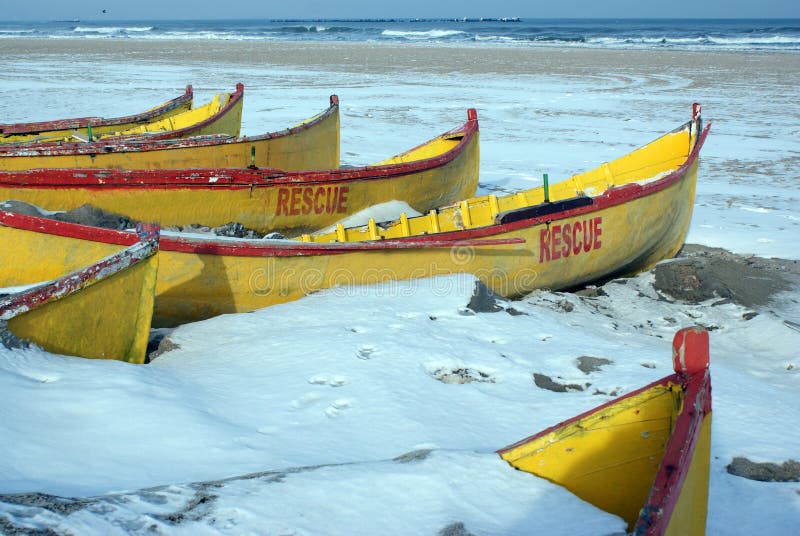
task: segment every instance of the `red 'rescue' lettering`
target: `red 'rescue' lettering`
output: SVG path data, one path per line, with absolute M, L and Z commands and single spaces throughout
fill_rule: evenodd
M 550 228 L 544 228 L 540 230 L 540 254 L 539 263 L 550 261 Z
M 573 252 L 574 255 L 578 255 L 581 251 L 582 247 L 582 243 L 580 240 L 580 234 L 582 230 L 582 226 L 580 221 L 578 221 L 573 224 L 572 232 Z
M 290 215 L 295 216 L 300 214 L 300 209 L 299 205 L 302 192 L 302 189 L 298 188 L 293 188 L 291 194 L 290 212 L 289 213 Z
M 600 224 L 602 220 L 601 216 L 593 219 L 594 229 L 594 240 L 593 249 L 599 249 L 602 245 L 599 238 L 602 233 L 602 229 L 600 228 Z
M 551 233 L 552 259 L 555 260 L 561 258 L 561 249 L 562 225 L 553 225 Z
M 350 188 L 346 187 L 339 188 L 339 193 L 337 207 L 337 213 L 346 213 L 347 209 L 347 194 Z
M 318 187 L 314 195 L 314 214 L 322 214 L 325 210 L 324 199 L 321 204 L 320 201 L 325 193 L 325 188 L 321 187 Z
M 563 227 L 563 238 L 564 244 L 562 248 L 561 255 L 564 257 L 569 257 L 571 253 L 572 247 L 572 243 L 571 226 L 569 223 L 565 223 Z
M 541 263 L 577 255 L 602 248 L 600 237 L 602 233 L 602 216 L 592 218 L 540 229 L 539 244 L 540 253 L 539 262 Z
M 289 211 L 288 206 L 288 202 L 290 194 L 290 190 L 287 188 L 279 188 L 278 192 L 277 201 L 276 215 L 286 214 L 288 215 Z
M 304 215 L 306 215 L 310 213 L 312 209 L 313 205 L 313 188 L 308 187 L 303 190 L 303 205 L 301 210 Z
M 313 214 L 343 214 L 348 212 L 347 204 L 348 200 L 349 186 L 320 186 L 318 187 L 282 187 L 278 189 L 275 216 L 293 216 Z

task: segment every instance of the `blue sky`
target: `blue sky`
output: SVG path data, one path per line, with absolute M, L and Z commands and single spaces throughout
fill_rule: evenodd
M 326 18 L 441 17 L 465 17 L 591 18 L 800 18 L 800 2 L 796 0 L 674 0 L 667 2 L 645 2 L 641 0 L 560 0 L 548 2 L 537 2 L 529 0 L 441 0 L 434 2 L 427 0 L 405 0 L 394 3 L 386 3 L 373 0 L 326 1 L 320 0 L 234 0 L 226 3 L 215 0 L 137 0 L 130 2 L 107 0 L 29 0 L 25 2 L 4 0 L 0 19 L 10 20 L 97 19 L 119 20 L 130 19 L 205 19 Z

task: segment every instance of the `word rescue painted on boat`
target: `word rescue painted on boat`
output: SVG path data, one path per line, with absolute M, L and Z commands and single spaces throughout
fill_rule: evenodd
M 540 249 L 539 263 L 578 255 L 602 248 L 601 236 L 602 232 L 602 215 L 594 218 L 549 226 L 540 230 L 539 244 Z
M 314 214 L 347 213 L 347 197 L 349 190 L 349 186 L 319 186 L 317 187 L 282 187 L 278 189 L 277 198 L 276 216 L 284 215 L 291 216 Z

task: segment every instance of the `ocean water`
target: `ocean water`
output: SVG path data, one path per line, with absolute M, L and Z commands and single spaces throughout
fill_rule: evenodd
M 0 38 L 146 39 L 151 40 L 242 40 L 391 42 L 474 43 L 514 46 L 560 46 L 607 48 L 636 48 L 720 50 L 775 50 L 800 51 L 800 19 L 510 19 L 392 19 L 370 20 L 209 20 L 179 21 L 79 21 L 0 22 Z
M 39 350 L 0 350 L 0 390 L 5 396 L 0 429 L 0 493 L 42 492 L 90 498 L 84 508 L 50 510 L 0 497 L 0 520 L 32 530 L 88 534 L 175 533 L 434 534 L 461 521 L 466 532 L 486 534 L 581 534 L 573 525 L 590 518 L 572 501 L 554 501 L 551 490 L 519 481 L 490 455 L 493 450 L 609 400 L 611 392 L 626 393 L 670 372 L 670 340 L 677 327 L 700 323 L 710 328 L 714 406 L 708 534 L 795 534 L 800 512 L 796 483 L 756 482 L 729 475 L 725 468 L 736 455 L 774 464 L 798 457 L 800 429 L 788 426 L 800 405 L 800 334 L 782 322 L 800 318 L 796 290 L 784 298 L 792 304 L 750 310 L 730 302 L 694 305 L 660 299 L 652 290 L 652 274 L 643 274 L 624 284 L 608 284 L 606 296 L 586 300 L 562 293 L 540 292 L 512 304 L 520 314 L 495 313 L 463 314 L 472 290 L 472 279 L 455 277 L 342 291 L 334 289 L 250 314 L 227 315 L 176 329 L 171 336 L 177 347 L 145 367 L 55 355 Z M 371 37 L 355 32 L 327 32 L 333 23 L 282 23 L 284 45 L 259 46 L 242 32 L 263 23 L 127 23 L 62 23 L 2 25 L 9 37 L 41 37 L 36 47 L 0 39 L 0 122 L 134 113 L 176 95 L 190 82 L 200 103 L 242 81 L 246 85 L 242 132 L 254 135 L 287 127 L 325 108 L 332 92 L 342 99 L 342 162 L 354 166 L 383 159 L 463 123 L 468 107 L 476 107 L 481 125 L 481 193 L 506 193 L 537 185 L 546 172 L 554 183 L 626 153 L 688 120 L 692 102 L 703 103 L 703 118 L 714 125 L 702 152 L 694 217 L 687 241 L 767 257 L 800 257 L 800 97 L 800 56 L 792 46 L 652 44 L 486 40 L 470 46 L 463 36 L 399 36 L 391 31 L 441 32 L 466 27 L 519 29 L 535 21 L 478 23 L 389 21 L 351 23 L 378 28 Z M 579 392 L 555 393 L 535 387 L 534 372 L 589 387 Z M 439 370 L 468 370 L 486 374 L 490 381 L 446 385 L 434 377 Z M 587 376 L 574 366 L 577 356 L 602 357 L 614 362 Z M 171 31 L 195 42 L 171 53 L 156 44 Z M 58 26 L 64 35 L 96 42 L 42 45 Z M 431 456 L 406 465 L 390 461 L 404 453 L 431 450 Z M 409 43 L 413 37 L 423 46 L 338 46 L 343 42 Z M 583 50 L 611 46 L 675 50 L 679 52 Z M 284 470 L 286 477 L 236 478 L 265 470 Z M 565 517 L 571 523 L 549 531 L 538 524 Z M 230 42 L 200 40 L 228 28 Z M 212 480 L 213 493 L 188 483 Z M 313 46 L 295 47 L 290 40 L 316 40 Z M 682 53 L 694 47 L 726 53 Z M 589 534 L 621 532 L 601 526 Z

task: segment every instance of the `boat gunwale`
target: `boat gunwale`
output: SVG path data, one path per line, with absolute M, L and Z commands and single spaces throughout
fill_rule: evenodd
M 253 136 L 235 136 L 227 134 L 208 134 L 175 139 L 171 138 L 161 138 L 145 135 L 122 136 L 117 138 L 111 138 L 90 142 L 48 142 L 37 144 L 0 144 L 0 159 L 22 157 L 112 154 L 131 152 L 140 152 L 213 146 L 239 143 L 243 144 L 284 137 L 304 131 L 322 122 L 339 109 L 339 101 L 337 95 L 330 95 L 328 108 L 300 124 L 277 131 Z
M 593 407 L 577 415 L 573 416 L 542 430 L 495 451 L 497 454 L 503 454 L 530 442 L 546 436 L 558 430 L 574 424 L 581 420 L 585 419 L 622 403 L 630 399 L 638 396 L 652 389 L 660 387 L 667 387 L 671 384 L 683 385 L 686 380 L 685 376 L 678 373 L 673 373 L 634 390 L 612 399 L 602 404 Z
M 40 283 L 30 288 L 0 298 L 0 321 L 7 321 L 18 316 L 69 296 L 87 287 L 98 283 L 139 263 L 156 254 L 159 248 L 159 237 L 158 226 L 148 225 L 144 226 L 150 230 L 144 235 L 134 234 L 136 241 L 126 248 L 105 257 L 95 262 L 50 281 Z
M 212 115 L 200 121 L 179 129 L 156 132 L 146 132 L 123 135 L 116 135 L 108 133 L 92 141 L 52 141 L 28 142 L 24 141 L 0 144 L 0 158 L 43 156 L 58 156 L 78 154 L 90 154 L 124 152 L 130 150 L 148 150 L 143 148 L 150 144 L 171 141 L 192 140 L 192 137 L 181 138 L 218 121 L 225 117 L 243 98 L 244 87 L 242 83 L 237 83 L 235 91 L 231 93 L 227 103 Z M 207 136 L 216 136 L 233 137 L 227 134 L 197 135 L 195 138 L 203 138 Z
M 184 94 L 163 103 L 154 108 L 135 114 L 113 118 L 95 117 L 86 117 L 33 122 L 27 122 L 0 124 L 0 142 L 6 134 L 20 135 L 25 134 L 33 135 L 45 131 L 84 128 L 89 124 L 93 126 L 109 126 L 127 123 L 135 123 L 151 119 L 174 109 L 193 99 L 193 85 L 187 85 Z
M 449 136 L 463 136 L 455 146 L 438 155 L 408 162 L 378 165 L 369 165 L 341 168 L 294 171 L 285 171 L 275 168 L 207 168 L 126 170 L 81 168 L 53 169 L 42 168 L 14 171 L 0 171 L 0 187 L 24 187 L 32 186 L 43 189 L 76 188 L 91 190 L 126 189 L 130 188 L 143 189 L 219 189 L 223 188 L 235 190 L 283 185 L 312 186 L 386 179 L 431 170 L 446 166 L 464 153 L 479 131 L 477 115 L 469 113 L 465 123 L 395 156 L 400 156 Z M 87 181 L 70 183 L 64 179 L 77 178 Z
M 304 243 L 281 239 L 265 239 L 253 240 L 231 239 L 224 240 L 189 237 L 161 234 L 160 241 L 160 250 L 165 251 L 204 254 L 218 254 L 240 256 L 300 256 L 291 246 L 295 244 L 302 244 L 318 254 L 334 254 L 355 251 L 353 246 L 361 243 Z M 117 230 L 55 220 L 42 216 L 35 216 L 0 210 L 0 227 L 15 229 L 63 237 L 122 246 L 133 245 L 137 240 L 135 232 L 131 230 Z M 431 241 L 405 240 L 401 242 L 372 241 L 365 247 L 359 247 L 358 250 L 441 248 L 475 246 L 521 244 L 526 242 L 523 238 L 505 238 L 474 240 L 456 240 L 448 239 Z M 264 253 L 257 255 L 241 254 L 242 249 L 249 253 L 254 249 Z
M 652 389 L 662 387 L 667 388 L 671 385 L 679 385 L 683 393 L 682 407 L 677 416 L 646 499 L 641 508 L 632 533 L 637 536 L 656 536 L 665 534 L 689 471 L 704 420 L 712 414 L 711 401 L 711 385 L 709 365 L 707 360 L 708 344 L 708 333 L 704 328 L 689 327 L 678 330 L 673 341 L 673 365 L 675 372 L 635 390 L 613 399 L 495 451 L 500 456 L 532 441 L 539 440 L 556 431 L 603 412 Z M 704 368 L 695 370 L 679 369 L 680 365 L 675 362 L 674 353 L 681 338 L 691 336 L 693 332 L 704 339 L 702 350 L 696 343 L 692 346 L 695 363 L 703 362 L 699 354 L 706 352 Z
M 683 407 L 677 418 L 646 502 L 642 508 L 633 533 L 637 536 L 652 536 L 665 534 L 689 471 L 704 420 L 711 415 L 711 387 L 709 369 L 683 376 L 677 372 L 676 376 L 681 377 L 684 390 Z
M 128 135 L 122 134 L 118 136 L 107 134 L 99 139 L 98 142 L 114 143 L 118 140 L 122 142 L 131 137 L 135 138 L 140 137 L 148 141 L 166 139 L 180 138 L 202 129 L 207 126 L 219 121 L 226 116 L 235 107 L 242 101 L 244 94 L 244 86 L 241 82 L 236 84 L 234 92 L 229 94 L 228 102 L 212 115 L 200 121 L 182 128 L 157 132 L 145 132 Z
M 686 159 L 676 170 L 661 178 L 643 185 L 634 183 L 613 187 L 594 197 L 592 204 L 585 206 L 504 224 L 496 224 L 463 230 L 370 241 L 317 243 L 292 240 L 223 240 L 211 238 L 179 237 L 163 236 L 161 242 L 161 250 L 187 253 L 227 255 L 246 257 L 265 257 L 306 256 L 340 254 L 358 251 L 397 249 L 403 248 L 402 242 L 415 242 L 421 247 L 438 242 L 449 241 L 456 243 L 462 241 L 467 245 L 477 245 L 476 240 L 540 224 L 574 217 L 615 206 L 662 191 L 684 178 L 690 166 L 694 164 L 711 126 L 710 121 L 703 130 Z M 128 245 L 133 241 L 131 232 L 100 228 L 0 211 L 0 224 L 54 235 L 113 244 Z

